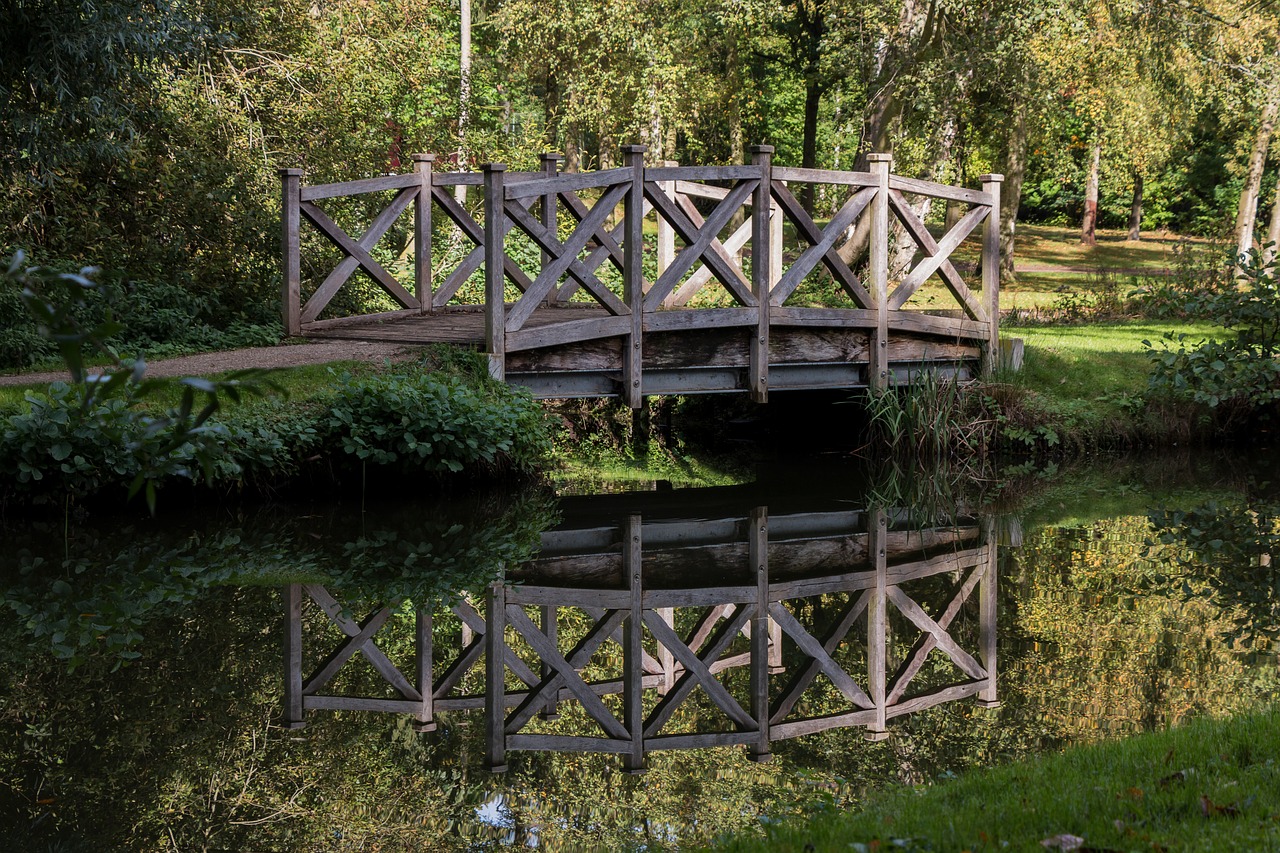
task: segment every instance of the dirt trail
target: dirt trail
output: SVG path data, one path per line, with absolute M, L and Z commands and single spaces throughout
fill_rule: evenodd
M 147 373 L 152 376 L 206 375 L 241 369 L 290 367 L 350 360 L 375 362 L 408 360 L 414 356 L 414 348 L 398 344 L 346 341 L 325 341 L 315 343 L 249 348 L 200 354 L 148 362 Z M 0 386 L 45 384 L 70 378 L 65 371 L 0 376 Z

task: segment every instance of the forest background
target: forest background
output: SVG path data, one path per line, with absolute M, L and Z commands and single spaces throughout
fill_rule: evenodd
M 861 170 L 868 152 L 892 152 L 896 172 L 946 183 L 973 184 L 983 172 L 1004 172 L 1004 256 L 1011 269 L 1015 221 L 1080 225 L 1086 243 L 1100 226 L 1224 237 L 1241 250 L 1280 236 L 1276 182 L 1280 143 L 1271 144 L 1280 102 L 1280 9 L 1274 0 L 569 0 L 552 4 L 511 0 L 289 0 L 268 4 L 229 0 L 11 0 L 0 9 L 0 255 L 23 249 L 37 263 L 66 268 L 100 264 L 105 293 L 128 299 L 137 337 L 183 349 L 278 341 L 279 168 L 302 166 L 313 184 L 408 170 L 410 152 L 436 152 L 438 170 L 472 168 L 489 160 L 533 170 L 542 151 L 563 152 L 568 171 L 618 166 L 620 145 L 644 141 L 654 162 L 741 163 L 753 141 L 777 146 L 776 163 Z M 0 294 L 0 365 L 38 361 L 47 345 L 23 330 L 16 294 Z M 469 21 L 470 51 L 463 51 L 463 18 Z

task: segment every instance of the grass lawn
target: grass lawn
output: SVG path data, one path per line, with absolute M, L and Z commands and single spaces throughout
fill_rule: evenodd
M 892 786 L 872 793 L 856 812 L 823 812 L 806 821 L 771 825 L 766 838 L 726 839 L 723 848 L 737 851 L 922 850 L 935 851 L 1035 850 L 1280 851 L 1280 710 L 1272 709 L 1229 720 L 1198 720 L 1172 730 L 1068 749 L 1063 753 L 970 772 L 962 777 L 919 788 Z

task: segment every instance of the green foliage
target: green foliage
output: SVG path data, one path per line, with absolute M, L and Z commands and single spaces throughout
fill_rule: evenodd
M 1210 319 L 1236 334 L 1233 338 L 1204 340 L 1188 345 L 1186 333 L 1167 332 L 1159 348 L 1144 340 L 1151 361 L 1150 392 L 1198 404 L 1210 411 L 1212 419 L 1222 428 L 1269 413 L 1280 398 L 1280 363 L 1276 358 L 1280 344 L 1280 264 L 1275 259 L 1265 263 L 1257 249 L 1242 264 L 1239 286 L 1202 293 L 1188 301 L 1187 311 Z
M 326 402 L 327 416 L 320 425 L 332 441 L 339 442 L 344 452 L 362 461 L 409 470 L 457 473 L 467 469 L 499 470 L 508 467 L 529 471 L 550 449 L 549 435 L 539 409 L 526 394 L 500 383 L 468 381 L 455 376 L 408 372 L 391 372 L 364 379 L 340 376 L 334 396 Z

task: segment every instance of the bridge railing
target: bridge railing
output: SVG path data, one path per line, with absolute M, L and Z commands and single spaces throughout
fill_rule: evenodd
M 774 166 L 770 146 L 752 146 L 750 163 L 737 166 L 645 166 L 643 145 L 623 147 L 623 167 L 590 173 L 561 173 L 556 155 L 543 155 L 541 171 L 510 172 L 501 164 L 486 164 L 479 173 L 435 172 L 432 155 L 414 155 L 414 172 L 335 184 L 303 186 L 301 170 L 283 170 L 284 327 L 292 335 L 341 323 L 471 310 L 485 312 L 484 346 L 493 376 L 504 376 L 508 353 L 611 339 L 619 346 L 621 397 L 639 405 L 646 334 L 710 328 L 740 330 L 749 352 L 747 388 L 757 400 L 767 397 L 771 328 L 833 327 L 867 332 L 867 384 L 881 388 L 890 381 L 890 337 L 894 331 L 979 344 L 988 370 L 998 352 L 999 241 L 998 218 L 1001 175 L 983 175 L 978 191 L 893 175 L 890 155 L 871 154 L 867 173 Z M 386 314 L 321 318 L 336 295 L 360 269 L 400 307 Z M 394 194 L 359 237 L 351 237 L 316 202 L 380 192 Z M 303 301 L 300 224 L 305 218 L 343 255 L 338 266 L 311 284 Z M 412 226 L 400 229 L 399 257 L 413 259 L 399 280 L 373 251 L 412 205 Z M 935 200 L 968 207 L 939 239 L 933 236 L 920 209 Z M 911 309 L 930 279 L 937 279 L 955 304 L 950 317 Z M 982 225 L 977 292 L 966 281 L 955 252 Z M 793 189 L 797 184 L 820 188 L 838 203 L 825 223 L 807 208 Z M 816 301 L 807 291 L 825 270 L 839 290 Z M 459 199 L 468 191 L 483 195 L 480 209 Z M 550 307 L 592 307 L 594 311 L 538 312 Z M 890 253 L 909 262 L 891 275 Z M 646 243 L 646 219 L 656 226 L 657 239 Z M 433 270 L 433 248 L 445 265 Z

